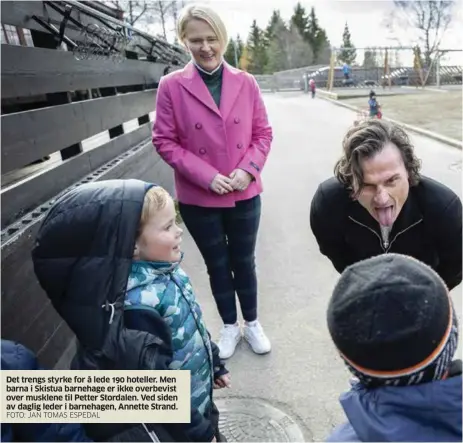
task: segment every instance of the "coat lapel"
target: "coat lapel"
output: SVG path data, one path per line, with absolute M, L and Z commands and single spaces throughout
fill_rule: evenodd
M 221 97 L 220 106 L 220 112 L 222 116 L 223 120 L 226 120 L 230 113 L 238 96 L 239 96 L 240 90 L 243 84 L 243 80 L 244 76 L 240 75 L 240 71 L 230 66 L 228 63 L 224 62 Z
M 193 96 L 203 103 L 206 107 L 226 120 L 230 113 L 238 96 L 243 83 L 243 77 L 238 70 L 230 66 L 228 63 L 224 62 L 221 97 L 220 102 L 220 111 L 217 107 L 209 91 L 193 63 L 189 62 L 185 67 L 181 81 L 182 86 Z
M 204 82 L 197 71 L 197 70 L 192 62 L 190 62 L 185 66 L 181 82 L 182 86 L 193 96 L 203 103 L 207 107 L 216 114 L 220 115 L 219 109 L 217 107 L 211 95 Z

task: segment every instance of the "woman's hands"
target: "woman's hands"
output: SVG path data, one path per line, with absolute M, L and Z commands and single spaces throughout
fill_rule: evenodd
M 234 189 L 231 185 L 232 180 L 230 178 L 223 175 L 219 173 L 214 178 L 210 186 L 211 190 L 220 195 L 222 195 L 233 191 Z
M 242 191 L 246 190 L 250 183 L 251 183 L 253 176 L 247 172 L 241 169 L 235 169 L 230 175 L 231 180 L 232 178 L 231 186 L 232 186 L 234 190 Z
M 247 189 L 252 180 L 252 175 L 245 171 L 241 169 L 236 169 L 230 174 L 229 178 L 219 173 L 214 178 L 210 186 L 211 190 L 220 195 L 226 194 L 230 192 L 237 191 L 243 191 Z

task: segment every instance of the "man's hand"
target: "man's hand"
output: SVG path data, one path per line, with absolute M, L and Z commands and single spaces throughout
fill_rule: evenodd
M 241 191 L 242 191 L 246 190 L 250 183 L 251 183 L 253 176 L 246 171 L 245 171 L 241 169 L 235 169 L 230 175 L 231 180 L 232 178 L 231 185 L 234 190 Z
M 212 442 L 217 442 L 215 435 L 211 441 Z
M 219 377 L 214 380 L 214 389 L 221 389 L 226 387 L 229 388 L 231 387 L 231 383 L 230 374 L 227 373 Z
M 233 192 L 234 188 L 231 185 L 232 180 L 229 178 L 221 174 L 217 174 L 214 178 L 210 186 L 211 190 L 220 195 L 221 195 L 225 194 L 229 192 Z

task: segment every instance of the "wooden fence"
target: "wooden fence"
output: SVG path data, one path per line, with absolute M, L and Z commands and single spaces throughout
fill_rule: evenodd
M 38 229 L 49 208 L 58 197 L 73 187 L 90 181 L 115 178 L 136 178 L 157 182 L 173 192 L 173 179 L 171 170 L 157 155 L 151 143 L 151 130 L 157 84 L 167 68 L 178 69 L 186 59 L 178 49 L 159 40 L 136 36 L 123 55 L 127 58 L 120 63 L 105 59 L 93 60 L 76 60 L 67 46 L 60 44 L 54 28 L 58 30 L 67 6 L 66 2 L 31 2 L 9 1 L 1 3 L 2 39 L 1 65 L 2 99 L 1 133 L 2 141 L 1 164 L 2 181 L 1 213 L 2 338 L 17 340 L 36 352 L 42 364 L 49 368 L 57 366 L 72 342 L 72 334 L 53 308 L 35 278 L 31 258 L 31 252 Z M 101 21 L 74 8 L 70 15 L 72 19 L 63 34 L 73 41 L 79 41 L 83 34 L 78 26 Z M 30 35 L 34 46 L 15 45 L 7 42 L 6 30 L 16 30 L 19 36 Z

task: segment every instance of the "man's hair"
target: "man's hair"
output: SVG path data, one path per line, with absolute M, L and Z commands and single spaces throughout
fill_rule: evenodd
M 349 129 L 345 136 L 342 144 L 344 153 L 342 157 L 336 164 L 334 170 L 334 174 L 339 181 L 352 191 L 353 196 L 357 196 L 361 191 L 363 183 L 363 172 L 361 166 L 361 160 L 372 158 L 382 150 L 387 143 L 392 143 L 398 148 L 402 156 L 406 169 L 408 173 L 410 186 L 414 186 L 419 183 L 420 177 L 421 161 L 415 156 L 413 147 L 406 132 L 398 125 L 379 119 L 372 119 L 363 122 Z
M 143 206 L 141 214 L 140 222 L 140 226 L 139 233 L 141 230 L 156 213 L 165 207 L 169 199 L 172 198 L 168 192 L 163 188 L 159 186 L 153 186 L 145 194 Z

